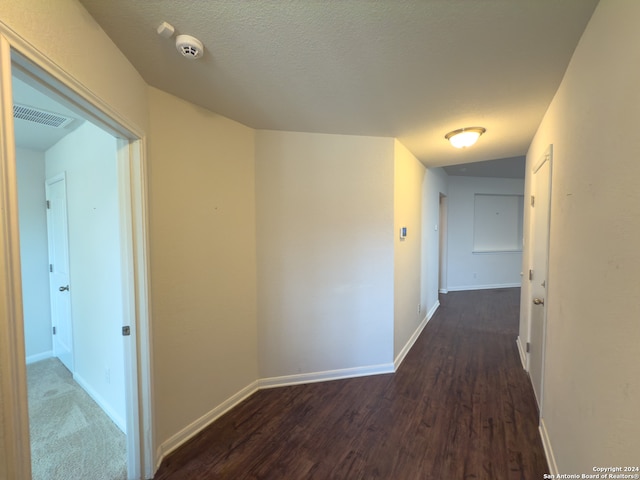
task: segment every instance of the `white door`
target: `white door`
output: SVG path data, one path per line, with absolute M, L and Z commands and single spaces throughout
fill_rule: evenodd
M 529 340 L 530 346 L 529 372 L 540 412 L 542 411 L 546 322 L 546 305 L 548 278 L 548 260 L 549 238 L 552 150 L 551 145 L 542 159 L 534 168 L 532 188 L 533 198 L 531 203 L 532 213 L 532 254 L 530 282 L 531 283 L 530 324 Z
M 47 217 L 47 228 L 48 236 L 50 292 L 53 342 L 53 354 L 73 373 L 73 350 L 71 312 L 71 289 L 69 279 L 69 256 L 68 233 L 66 189 L 66 181 L 65 174 L 60 174 L 46 181 Z

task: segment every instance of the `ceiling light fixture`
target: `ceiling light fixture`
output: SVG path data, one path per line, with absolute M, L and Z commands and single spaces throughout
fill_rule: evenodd
M 481 135 L 486 132 L 486 129 L 482 127 L 466 127 L 468 128 L 463 128 L 452 131 L 446 134 L 445 137 L 455 148 L 464 148 L 469 147 L 476 143 L 476 142 Z

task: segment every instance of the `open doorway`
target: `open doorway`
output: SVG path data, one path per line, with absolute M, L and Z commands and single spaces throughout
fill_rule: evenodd
M 123 294 L 117 168 L 117 139 L 65 106 L 42 87 L 34 86 L 14 75 L 13 82 L 14 113 L 21 241 L 22 288 L 32 461 L 33 479 L 91 478 L 126 479 L 126 405 L 123 337 L 121 331 L 123 320 Z
M 447 280 L 447 196 L 441 192 L 439 195 L 439 272 L 438 280 L 439 284 L 438 293 L 443 294 L 448 293 Z
M 12 391 L 10 410 L 14 412 L 12 421 L 16 455 L 9 466 L 21 479 L 29 476 L 30 452 L 34 453 L 34 465 L 38 460 L 38 452 L 29 446 L 25 363 L 35 364 L 55 357 L 51 299 L 53 291 L 71 295 L 71 354 L 59 365 L 74 383 L 81 385 L 81 389 L 125 438 L 122 450 L 123 468 L 116 478 L 147 478 L 152 471 L 147 272 L 143 159 L 140 139 L 113 119 L 85 98 L 93 98 L 81 86 L 62 80 L 64 74 L 51 68 L 46 72 L 16 51 L 9 52 L 4 43 L 0 52 L 3 85 L 0 105 L 4 119 L 1 134 L 3 146 L 0 156 L 3 172 L 1 189 L 9 193 L 1 199 L 3 211 L 9 212 L 2 226 L 2 240 L 10 267 L 3 263 L 3 276 L 12 286 L 7 295 L 8 314 L 0 319 L 14 345 L 26 345 L 8 350 L 8 361 L 2 369 Z M 57 102 L 75 115 L 77 125 L 51 146 L 39 150 L 18 145 L 18 120 L 8 113 L 15 102 L 6 86 L 21 83 L 33 89 L 23 106 L 35 107 L 36 92 Z M 47 245 L 48 239 L 42 219 L 46 212 L 45 179 L 53 181 L 61 177 L 66 179 L 69 220 L 69 284 L 49 286 L 49 277 L 53 269 Z M 48 434 L 68 441 L 64 434 L 77 433 L 89 420 L 86 414 L 73 420 L 50 414 L 52 407 L 44 407 L 51 417 L 61 421 Z M 100 478 L 92 474 L 52 475 L 50 470 L 38 478 Z M 38 397 L 55 396 L 56 389 L 66 389 L 64 382 L 58 388 L 40 388 Z M 95 456 L 90 451 L 60 461 L 75 463 Z M 23 210 L 26 205 L 39 212 L 25 224 Z M 53 369 L 44 368 L 45 383 L 57 375 Z M 37 280 L 29 276 L 37 270 Z M 24 190 L 25 181 L 31 186 Z

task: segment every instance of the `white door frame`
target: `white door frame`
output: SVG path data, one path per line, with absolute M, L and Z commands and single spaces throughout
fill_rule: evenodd
M 0 453 L 4 466 L 0 468 L 0 475 L 9 478 L 31 478 L 31 468 L 22 303 L 16 166 L 13 119 L 13 103 L 11 85 L 12 69 L 17 69 L 58 93 L 90 118 L 92 122 L 119 138 L 118 169 L 123 257 L 124 316 L 131 328 L 130 342 L 125 342 L 125 363 L 127 367 L 127 426 L 131 434 L 127 436 L 129 479 L 151 478 L 155 470 L 151 393 L 151 372 L 148 231 L 145 140 L 144 134 L 67 73 L 15 33 L 0 22 L 0 144 L 0 278 L 0 295 L 7 301 L 0 308 L 0 328 L 4 333 L 0 338 L 0 390 L 3 416 L 0 433 L 4 438 L 4 451 Z

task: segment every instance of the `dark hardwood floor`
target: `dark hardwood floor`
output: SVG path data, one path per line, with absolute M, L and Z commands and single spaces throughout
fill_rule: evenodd
M 530 382 L 520 363 L 516 345 L 519 311 L 519 289 L 498 289 L 441 294 L 441 305 L 396 373 L 259 391 L 187 443 L 163 462 L 155 479 L 332 479 L 447 480 L 470 479 L 490 480 L 511 479 L 539 480 L 548 470 L 537 428 L 537 410 Z

